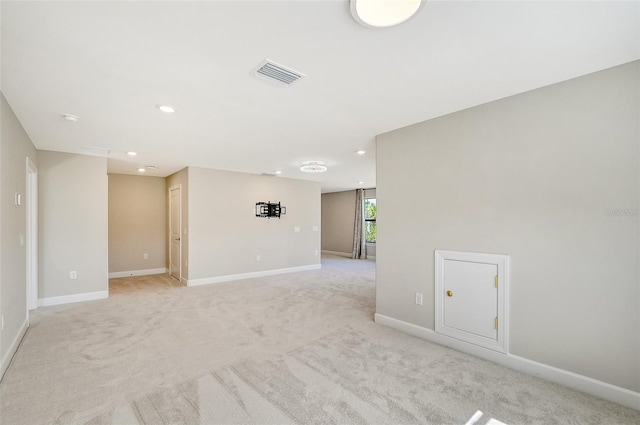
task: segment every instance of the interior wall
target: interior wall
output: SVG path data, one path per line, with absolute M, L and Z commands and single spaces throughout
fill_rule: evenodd
M 497 101 L 383 134 L 377 137 L 378 250 L 377 255 L 377 313 L 434 330 L 434 249 L 510 254 L 511 260 L 510 353 L 635 391 L 640 391 L 639 242 L 639 102 L 640 62 L 634 62 Z M 416 291 L 424 294 L 424 306 L 413 303 Z
M 0 264 L 0 314 L 4 320 L 4 328 L 0 332 L 0 378 L 8 364 L 12 352 L 17 346 L 21 334 L 27 326 L 26 287 L 26 220 L 27 214 L 26 183 L 26 157 L 36 162 L 36 150 L 5 98 L 0 93 L 0 200 Z M 15 206 L 15 194 L 20 194 L 22 201 L 21 206 Z
M 39 255 L 40 259 L 39 282 L 39 297 L 44 298 L 104 292 L 108 291 L 108 197 L 107 162 L 106 158 L 47 151 L 38 151 L 39 183 Z M 77 279 L 70 279 L 70 271 L 77 271 Z
M 322 229 L 321 242 L 322 250 L 346 254 L 350 257 L 353 249 L 354 222 L 355 216 L 356 190 L 347 191 L 330 193 L 325 193 L 321 195 L 321 213 Z
M 120 272 L 142 272 L 148 270 L 166 269 L 167 265 L 167 207 L 166 178 L 156 177 L 116 174 L 109 174 L 108 178 L 109 266 L 109 273 Z M 145 253 L 148 258 L 144 258 Z
M 181 240 L 181 253 L 182 263 L 181 272 L 183 280 L 187 280 L 189 276 L 189 231 L 189 179 L 188 168 L 185 168 L 165 178 L 166 182 L 165 195 L 167 200 L 166 204 L 166 214 L 167 220 L 165 226 L 165 234 L 169 235 L 169 225 L 168 221 L 169 215 L 168 209 L 169 207 L 168 203 L 169 189 L 174 186 L 181 186 L 181 201 L 182 205 L 181 224 L 182 229 Z M 169 268 L 170 259 L 169 255 L 168 238 L 165 244 L 165 253 L 167 260 L 167 268 Z
M 316 182 L 262 176 L 250 174 L 209 169 L 188 167 L 189 189 L 189 281 L 208 278 L 320 264 L 320 184 Z M 262 201 L 281 202 L 287 213 L 279 219 L 260 218 L 255 216 L 255 204 Z

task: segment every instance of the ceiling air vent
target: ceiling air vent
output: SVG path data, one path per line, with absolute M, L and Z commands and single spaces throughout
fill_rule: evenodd
M 263 60 L 254 71 L 256 76 L 260 77 L 284 86 L 289 86 L 307 75 L 291 69 L 271 61 L 268 59 Z

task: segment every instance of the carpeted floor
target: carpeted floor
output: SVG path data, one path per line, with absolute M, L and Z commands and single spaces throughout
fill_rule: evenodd
M 464 424 L 478 409 L 507 424 L 640 424 L 640 413 L 386 328 L 373 323 L 375 290 L 374 263 L 326 256 L 320 270 L 190 288 L 183 287 L 165 275 L 112 279 L 109 299 L 65 306 L 42 308 L 32 312 L 30 328 L 0 387 L 0 425 L 68 424 L 316 424 Z

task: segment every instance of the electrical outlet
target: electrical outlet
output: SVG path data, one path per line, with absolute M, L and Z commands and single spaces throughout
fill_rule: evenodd
M 415 304 L 419 305 L 423 305 L 423 294 L 421 293 L 415 293 Z
M 73 279 L 77 279 L 77 271 L 70 271 L 69 278 L 73 280 Z
M 313 232 L 317 232 L 318 230 L 318 226 L 312 226 L 312 230 Z
M 299 226 L 294 226 L 293 231 L 296 233 L 300 232 L 301 230 Z
M 261 255 L 257 254 L 259 255 L 256 255 L 256 261 L 261 261 Z
M 143 259 L 146 260 L 148 259 L 148 253 L 144 253 L 143 255 Z
M 316 257 L 319 253 L 318 250 L 315 250 L 315 255 Z
M 1 326 L 0 330 L 4 330 L 4 315 L 2 315 L 1 318 Z

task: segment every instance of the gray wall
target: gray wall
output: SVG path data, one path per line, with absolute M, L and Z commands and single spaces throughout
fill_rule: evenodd
M 378 250 L 377 255 L 377 313 L 434 330 L 434 249 L 510 254 L 511 258 L 510 353 L 636 391 L 640 391 L 639 244 L 639 62 L 635 62 L 434 119 L 378 136 L 377 145 Z M 414 304 L 414 292 L 425 293 L 424 306 Z
M 320 184 L 316 182 L 262 176 L 201 168 L 189 167 L 188 174 L 189 280 L 320 264 Z M 286 214 L 280 220 L 255 217 L 255 203 L 261 201 L 281 202 L 286 208 Z M 294 233 L 294 226 L 300 227 L 300 232 Z M 261 261 L 256 261 L 256 255 L 261 255 Z
M 47 151 L 38 151 L 39 183 L 39 297 L 44 298 L 89 293 L 108 290 L 108 185 L 106 169 L 106 158 L 79 155 Z M 68 273 L 72 270 L 77 270 L 77 280 L 71 280 Z
M 166 207 L 167 203 L 166 178 L 156 177 L 114 174 L 109 174 L 108 178 L 109 262 L 109 273 L 118 272 L 166 268 L 167 234 L 166 229 L 167 211 Z M 148 259 L 144 259 L 144 253 L 148 253 Z
M 183 279 L 188 279 L 189 273 L 188 254 L 189 256 L 189 183 L 189 178 L 188 169 L 185 168 L 171 175 L 166 178 L 166 188 L 165 192 L 168 197 L 168 192 L 171 187 L 180 185 L 181 187 L 182 219 L 181 252 L 182 264 L 181 273 Z M 168 200 L 167 198 L 166 209 L 166 215 L 167 219 L 165 233 L 169 235 L 169 223 Z M 166 245 L 167 267 L 169 267 L 169 260 L 168 241 Z
M 321 241 L 322 245 L 322 250 L 351 254 L 353 247 L 354 221 L 354 214 L 356 199 L 356 190 L 330 193 L 325 193 L 321 195 L 321 209 L 322 231 Z
M 36 150 L 2 94 L 0 96 L 0 200 L 0 275 L 0 313 L 4 318 L 4 328 L 0 333 L 0 357 L 3 367 L 7 366 L 12 345 L 19 334 L 27 319 L 26 298 L 26 244 L 20 245 L 21 236 L 26 238 L 26 214 L 27 210 L 26 187 L 26 157 L 36 162 Z M 21 194 L 23 199 L 22 206 L 16 207 L 14 203 L 15 192 Z

